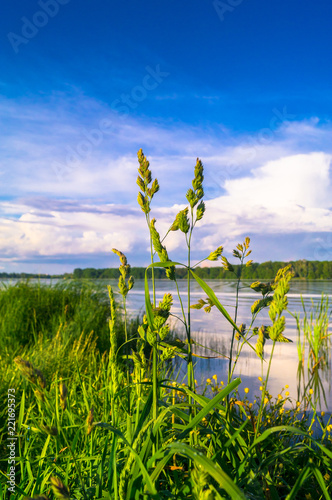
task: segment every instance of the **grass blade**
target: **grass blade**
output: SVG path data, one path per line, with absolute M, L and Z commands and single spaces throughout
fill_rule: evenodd
M 257 355 L 256 349 L 244 338 L 243 334 L 239 328 L 232 319 L 226 310 L 219 301 L 216 296 L 213 290 L 207 285 L 205 281 L 200 278 L 194 271 L 190 270 L 191 273 L 194 278 L 208 296 L 213 303 L 217 308 L 223 315 L 227 320 L 240 335 L 243 339 L 250 347 Z
M 331 500 L 331 498 L 327 490 L 324 479 L 320 471 L 316 466 L 314 469 L 313 467 L 313 472 L 320 487 L 323 493 L 326 500 Z
M 178 439 L 183 439 L 187 433 L 201 421 L 216 405 L 237 387 L 241 384 L 241 378 L 237 378 L 229 384 L 208 403 L 202 409 L 189 423 L 178 437 Z M 191 391 L 185 388 L 186 392 L 190 395 Z
M 189 446 L 183 443 L 173 443 L 168 446 L 172 453 L 186 456 L 201 466 L 205 472 L 209 473 L 218 483 L 222 489 L 223 489 L 229 494 L 232 499 L 237 500 L 245 500 L 246 496 L 233 481 L 219 466 L 215 465 L 213 461 L 205 456 L 197 450 L 193 449 Z
M 159 497 L 150 476 L 147 471 L 139 455 L 132 447 L 121 432 L 117 429 L 113 427 L 109 424 L 100 422 L 94 424 L 95 427 L 99 427 L 107 429 L 112 432 L 120 438 L 124 443 L 128 447 L 135 457 L 136 461 L 139 463 L 142 475 L 145 479 L 147 487 L 149 491 L 155 498 L 159 498 Z

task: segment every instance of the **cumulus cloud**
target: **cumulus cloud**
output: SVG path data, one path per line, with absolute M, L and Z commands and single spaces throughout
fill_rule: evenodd
M 148 237 L 144 216 L 136 204 L 137 149 L 143 147 L 150 160 L 153 176 L 158 178 L 161 188 L 155 199 L 153 213 L 161 234 L 165 234 L 177 212 L 186 205 L 185 193 L 191 184 L 196 157 L 200 155 L 205 167 L 206 214 L 199 226 L 199 243 L 193 257 L 201 258 L 220 244 L 232 245 L 245 235 L 255 235 L 257 242 L 267 235 L 291 238 L 298 234 L 319 237 L 332 231 L 332 217 L 330 197 L 332 148 L 330 143 L 331 123 L 321 123 L 315 118 L 304 121 L 285 121 L 255 134 L 235 134 L 221 126 L 213 129 L 202 129 L 181 124 L 150 123 L 146 120 L 120 117 L 101 103 L 81 97 L 81 101 L 66 102 L 59 99 L 41 107 L 33 103 L 20 103 L 20 111 L 9 101 L 0 101 L 0 107 L 5 117 L 20 113 L 20 121 L 11 120 L 5 129 L 5 139 L 0 147 L 0 174 L 6 189 L 6 199 L 1 201 L 0 237 L 1 257 L 5 262 L 36 260 L 46 258 L 79 259 L 83 256 L 107 255 L 113 246 L 131 254 L 133 265 L 145 262 L 144 255 L 148 248 Z M 168 250 L 182 253 L 183 235 L 171 232 L 167 240 Z M 311 258 L 307 247 L 305 256 L 299 246 L 296 255 L 288 242 L 288 250 L 282 258 Z M 110 121 L 109 132 L 100 134 L 100 125 L 105 118 Z M 266 252 L 260 248 L 260 260 L 271 258 L 266 242 Z M 61 176 L 56 169 L 63 169 Z

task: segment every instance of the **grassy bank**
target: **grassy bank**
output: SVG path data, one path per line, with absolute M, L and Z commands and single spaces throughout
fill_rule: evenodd
M 172 378 L 166 379 L 162 362 L 158 368 L 160 409 L 157 419 L 152 419 L 152 364 L 142 350 L 130 355 L 130 381 L 128 386 L 124 351 L 110 367 L 110 332 L 107 320 L 111 313 L 104 294 L 96 293 L 91 285 L 50 288 L 22 283 L 4 290 L 0 293 L 1 329 L 1 470 L 8 473 L 7 423 L 8 411 L 6 406 L 8 388 L 15 388 L 15 414 L 20 437 L 17 443 L 16 494 L 11 498 L 38 497 L 43 494 L 51 498 L 117 498 L 114 489 L 116 484 L 118 498 L 285 498 L 293 491 L 291 498 L 325 498 L 329 498 L 329 477 L 331 473 L 331 424 L 327 417 L 315 414 L 309 419 L 302 413 L 304 402 L 290 410 L 286 410 L 287 390 L 274 399 L 266 389 L 259 425 L 260 399 L 253 404 L 246 399 L 239 401 L 236 389 L 240 381 L 236 380 L 225 387 L 213 376 L 195 393 Z M 124 325 L 119 319 L 115 327 L 118 334 L 116 341 L 119 347 L 124 339 Z M 312 429 L 317 423 L 321 430 L 319 442 L 312 438 Z M 314 398 L 308 390 L 307 409 L 314 409 Z M 49 478 L 58 478 L 58 482 L 50 489 Z M 2 475 L 2 495 L 7 490 L 6 481 Z M 136 333 L 136 325 L 131 326 L 129 337 Z M 207 397 L 208 389 L 212 390 L 212 397 Z M 153 446 L 159 446 L 152 457 Z M 118 308 L 114 318 L 120 316 Z M 227 393 L 230 397 L 227 408 Z
M 110 345 L 108 320 L 110 315 L 109 303 L 106 290 L 95 290 L 95 284 L 86 281 L 52 286 L 22 282 L 18 283 L 14 286 L 4 286 L 0 291 L 0 378 L 2 382 L 0 386 L 1 401 L 5 401 L 8 387 L 15 387 L 19 390 L 25 387 L 14 361 L 16 356 L 21 356 L 40 368 L 49 382 L 64 377 L 71 378 L 76 371 L 78 365 L 82 374 L 91 370 L 91 366 L 97 365 L 104 353 L 109 351 Z M 117 333 L 120 346 L 123 342 L 125 334 L 120 305 L 117 309 Z M 138 319 L 129 323 L 130 335 L 137 329 Z M 0 416 L 0 424 L 3 431 L 5 424 L 5 415 L 3 407 Z

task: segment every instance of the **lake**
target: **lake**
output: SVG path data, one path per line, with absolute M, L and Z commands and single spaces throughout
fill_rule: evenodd
M 296 402 L 297 394 L 297 370 L 298 366 L 297 343 L 297 331 L 295 318 L 286 312 L 286 328 L 284 335 L 294 343 L 277 343 L 275 349 L 268 386 L 270 392 L 275 398 L 288 383 L 290 395 Z M 232 333 L 232 328 L 218 310 L 214 307 L 210 313 L 206 313 L 202 310 L 191 310 L 192 336 L 195 341 L 222 354 L 228 355 Z M 322 292 L 330 297 L 330 312 L 332 305 L 332 283 L 327 281 L 292 281 L 288 295 L 288 307 L 291 312 L 299 312 L 302 319 L 303 311 L 301 300 L 301 294 L 307 309 L 311 307 L 311 300 L 316 304 L 320 301 Z M 235 370 L 234 376 L 241 377 L 242 381 L 240 391 L 241 395 L 246 386 L 251 390 L 248 396 L 251 400 L 260 393 L 259 388 L 260 384 L 258 377 L 262 375 L 262 363 L 253 351 L 248 347 L 244 347 Z M 203 384 L 207 378 L 211 378 L 214 374 L 225 383 L 227 378 L 228 359 L 205 359 L 195 358 L 196 365 L 195 376 L 198 384 Z M 223 280 L 207 280 L 208 285 L 214 290 L 219 300 L 233 318 L 235 304 L 236 282 Z M 249 326 L 251 319 L 250 306 L 262 296 L 247 287 L 240 290 L 238 316 L 237 325 L 243 323 Z M 127 302 L 130 314 L 135 315 L 144 311 L 144 280 L 137 280 L 133 289 L 129 292 Z M 181 310 L 172 281 L 164 280 L 156 280 L 156 293 L 157 301 L 161 300 L 164 293 L 169 292 L 173 294 L 174 304 L 171 311 L 174 315 L 181 315 Z M 329 369 L 325 372 L 323 383 L 326 393 L 328 409 L 332 411 L 331 370 L 331 350 L 329 356 Z M 196 303 L 199 298 L 205 298 L 205 294 L 196 282 L 192 281 L 191 294 L 191 304 Z M 258 314 L 254 326 L 271 325 L 267 309 Z M 179 338 L 185 338 L 183 326 L 180 321 L 172 317 L 171 323 Z M 186 310 L 186 279 L 178 281 L 181 296 Z M 265 357 L 267 361 L 271 352 L 272 342 L 268 340 L 265 345 Z M 218 355 L 206 349 L 200 349 L 196 353 L 210 356 Z M 113 290 L 117 291 L 117 281 L 110 280 Z M 266 374 L 268 362 L 264 362 L 263 370 Z M 182 370 L 179 377 L 184 376 L 186 370 Z M 324 402 L 322 402 L 321 409 L 326 410 Z M 253 343 L 255 346 L 257 337 L 253 337 Z M 330 320 L 329 334 L 332 331 Z
M 286 327 L 284 335 L 294 343 L 277 343 L 275 348 L 268 386 L 270 392 L 275 398 L 287 384 L 290 397 L 296 401 L 297 397 L 297 371 L 298 365 L 297 342 L 297 331 L 295 318 L 286 312 Z M 192 337 L 195 341 L 210 349 L 195 348 L 197 354 L 208 356 L 217 356 L 211 349 L 223 355 L 228 355 L 230 347 L 232 327 L 214 306 L 209 314 L 201 310 L 191 309 Z M 303 310 L 301 302 L 301 295 L 308 311 L 312 300 L 314 304 L 320 303 L 322 292 L 330 297 L 330 313 L 332 305 L 332 281 L 290 281 L 290 290 L 288 294 L 288 307 L 291 312 L 298 312 L 303 318 Z M 248 397 L 251 401 L 260 393 L 259 388 L 261 384 L 257 377 L 262 376 L 262 362 L 250 348 L 245 346 L 242 351 L 234 373 L 234 377 L 241 377 L 240 395 L 243 395 L 245 386 L 250 389 Z M 209 359 L 193 358 L 196 364 L 195 371 L 195 377 L 199 385 L 205 384 L 206 379 L 216 375 L 219 381 L 227 382 L 228 358 Z M 208 285 L 214 290 L 219 300 L 233 318 L 234 316 L 236 282 L 225 280 L 207 280 Z M 238 316 L 237 324 L 245 323 L 249 327 L 251 320 L 251 305 L 262 296 L 246 286 L 240 290 Z M 144 280 L 137 280 L 127 299 L 127 308 L 130 315 L 134 316 L 144 312 Z M 156 280 L 156 297 L 158 302 L 166 292 L 173 293 L 174 304 L 171 310 L 172 314 L 180 316 L 181 311 L 175 288 L 174 283 L 168 280 Z M 328 411 L 332 411 L 331 362 L 331 351 L 330 349 L 328 368 L 324 373 L 323 384 L 326 394 Z M 193 279 L 191 285 L 191 304 L 196 303 L 199 298 L 205 298 L 205 294 Z M 185 339 L 185 332 L 181 322 L 172 317 L 170 322 L 178 338 Z M 258 314 L 254 326 L 271 325 L 267 309 Z M 187 310 L 186 296 L 187 280 L 179 280 L 178 284 L 185 310 Z M 95 280 L 99 287 L 105 288 L 110 283 L 117 295 L 117 280 Z M 267 362 L 272 345 L 272 341 L 267 341 L 265 345 L 265 358 Z M 186 370 L 184 366 L 180 371 L 179 380 L 185 376 Z M 54 284 L 59 280 L 40 280 L 46 284 Z M 329 333 L 332 334 L 332 318 L 330 317 Z M 3 280 L 3 282 L 14 284 L 17 280 Z M 268 363 L 264 361 L 263 366 L 265 375 Z M 326 411 L 324 402 L 319 407 Z M 252 341 L 255 346 L 257 336 Z M 120 295 L 117 300 L 123 300 Z

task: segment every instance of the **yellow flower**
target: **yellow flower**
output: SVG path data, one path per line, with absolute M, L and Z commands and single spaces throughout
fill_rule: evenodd
M 284 412 L 284 408 L 281 408 L 280 410 L 280 414 L 283 414 Z
M 326 414 L 325 413 L 324 411 L 321 411 L 321 415 L 322 417 Z
M 198 385 L 196 378 L 194 381 L 195 385 Z
M 249 408 L 251 409 L 253 405 L 252 403 L 249 403 Z
M 264 400 L 264 405 L 266 405 L 269 401 L 269 399 L 265 397 Z
M 260 386 L 259 389 L 261 392 L 263 390 L 263 386 Z
M 206 382 L 208 383 L 206 384 L 211 384 L 211 379 L 209 378 L 207 378 Z
M 258 379 L 261 383 L 263 381 L 262 377 L 258 377 Z
M 332 429 L 332 425 L 328 425 L 326 428 L 326 430 L 330 433 Z
M 224 384 L 224 382 L 222 381 L 220 381 L 220 385 L 223 386 Z
M 247 395 L 248 394 L 250 390 L 249 388 L 245 388 L 244 391 Z
M 282 400 L 282 395 L 280 393 L 278 396 L 279 401 L 281 398 Z
M 287 385 L 286 383 L 285 388 L 288 389 L 289 387 L 288 383 Z
M 287 398 L 290 394 L 289 391 L 286 391 L 285 395 Z M 287 386 L 286 385 L 286 387 L 287 387 Z
M 310 394 L 312 395 L 314 391 L 313 391 L 312 387 L 309 391 Z
M 211 377 L 216 381 L 217 381 L 217 375 L 216 374 Z
M 298 408 L 301 404 L 299 401 L 297 401 L 296 405 Z

